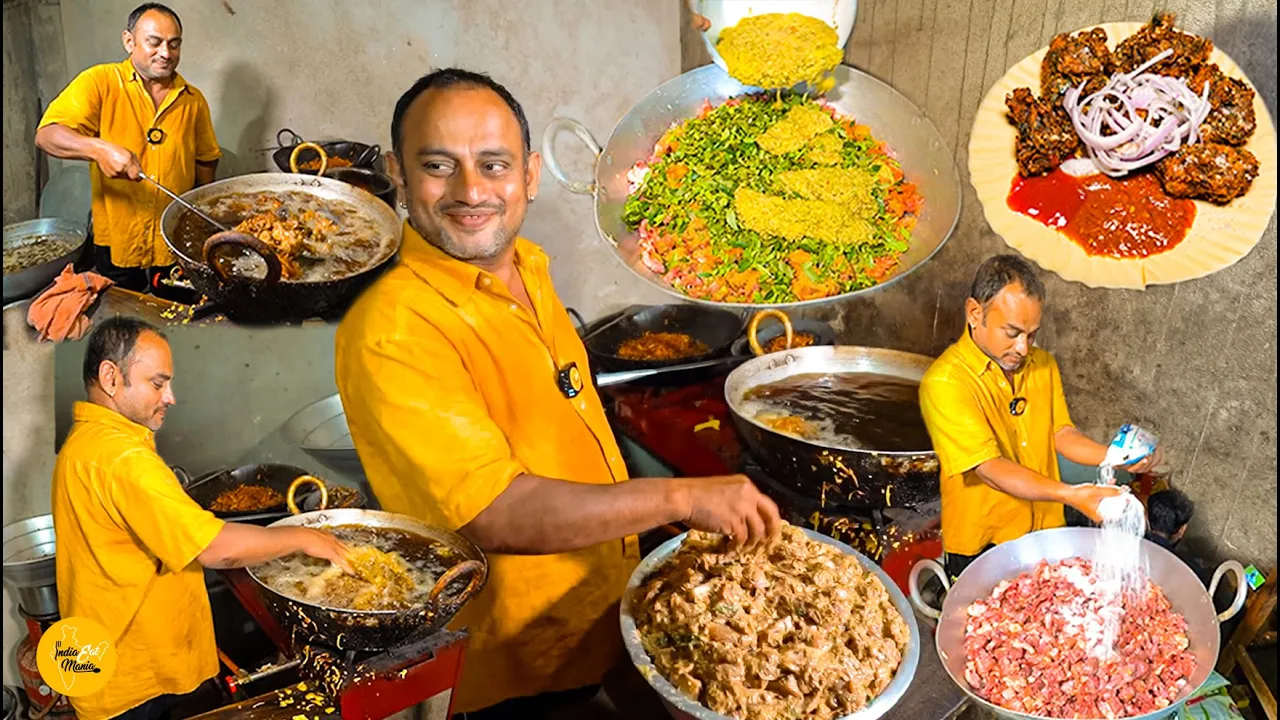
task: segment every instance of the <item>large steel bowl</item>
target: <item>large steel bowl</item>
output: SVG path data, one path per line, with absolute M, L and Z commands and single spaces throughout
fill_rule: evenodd
M 20 247 L 47 237 L 67 238 L 76 242 L 75 248 L 56 258 L 3 277 L 3 304 L 32 297 L 50 284 L 67 265 L 76 262 L 84 251 L 87 235 L 86 223 L 62 218 L 42 218 L 5 226 L 3 230 L 3 248 L 8 249 Z
M 935 636 L 939 656 L 949 676 L 972 700 L 996 715 L 1011 720 L 1049 720 L 1044 716 L 1016 712 L 995 705 L 978 696 L 964 678 L 966 659 L 963 643 L 968 606 L 974 602 L 988 597 L 996 585 L 1033 569 L 1042 561 L 1055 562 L 1075 557 L 1092 557 L 1102 532 L 1096 528 L 1056 528 L 1032 533 L 988 550 L 962 572 L 953 585 L 947 583 L 945 570 L 934 560 L 922 560 L 913 567 L 909 579 L 912 601 L 923 614 L 938 620 Z M 1207 679 L 1216 664 L 1220 647 L 1219 624 L 1235 615 L 1243 605 L 1247 591 L 1242 566 L 1234 561 L 1224 562 L 1215 572 L 1207 592 L 1191 568 L 1171 552 L 1149 541 L 1142 541 L 1141 560 L 1152 581 L 1166 594 L 1174 610 L 1187 619 L 1188 650 L 1196 656 L 1197 668 L 1178 699 L 1165 708 L 1124 720 L 1155 720 L 1172 716 Z M 927 571 L 937 575 L 947 590 L 941 611 L 929 606 L 919 595 L 920 574 Z M 1235 572 L 1237 592 L 1234 602 L 1228 610 L 1218 614 L 1212 598 L 1220 579 L 1227 572 Z
M 711 710 L 690 699 L 663 677 L 644 648 L 632 611 L 632 597 L 643 582 L 679 549 L 688 533 L 683 533 L 659 546 L 644 559 L 632 574 L 621 603 L 621 626 L 624 644 L 638 671 L 659 694 L 673 717 L 703 720 L 735 720 Z M 912 682 L 920 656 L 920 631 L 908 600 L 894 582 L 879 566 L 846 544 L 811 530 L 801 528 L 810 539 L 828 544 L 857 559 L 865 570 L 875 575 L 884 586 L 909 629 L 909 638 L 904 655 L 892 681 L 874 700 L 861 710 L 842 717 L 837 720 L 874 720 L 884 715 L 901 699 Z
M 837 84 L 825 97 L 838 110 L 866 125 L 897 154 L 907 180 L 917 183 L 925 204 L 909 246 L 893 273 L 879 285 L 826 298 L 775 304 L 728 303 L 694 299 L 676 290 L 641 262 L 637 236 L 623 221 L 624 204 L 628 196 L 628 171 L 637 163 L 649 159 L 659 138 L 675 123 L 695 116 L 706 100 L 717 106 L 730 98 L 756 91 L 739 83 L 713 64 L 684 73 L 653 90 L 619 121 L 603 149 L 585 125 L 568 118 L 554 118 L 543 133 L 542 151 L 546 168 L 558 182 L 573 193 L 593 195 L 596 227 L 626 267 L 650 284 L 682 300 L 734 309 L 750 307 L 800 308 L 864 295 L 896 282 L 927 262 L 949 237 L 960 215 L 961 185 L 951 151 L 923 112 L 890 86 L 861 71 L 842 65 L 833 73 Z M 592 182 L 570 180 L 557 161 L 553 143 L 557 136 L 565 131 L 575 134 L 596 156 Z
M 56 615 L 59 611 L 56 584 L 56 534 L 51 514 L 26 518 L 3 527 L 3 580 L 17 592 L 20 607 L 29 614 L 39 616 Z

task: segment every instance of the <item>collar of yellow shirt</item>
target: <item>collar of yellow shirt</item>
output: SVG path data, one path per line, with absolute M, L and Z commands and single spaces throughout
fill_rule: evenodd
M 188 84 L 181 74 L 175 73 L 172 85 L 164 100 L 154 111 L 157 117 L 178 99 L 182 93 L 188 89 Z M 146 99 L 151 97 L 142 78 L 129 57 L 120 63 L 122 74 L 131 84 L 135 82 Z
M 463 306 L 475 292 L 486 288 L 498 281 L 496 276 L 468 262 L 451 257 L 424 239 L 406 219 L 404 226 L 400 258 L 413 272 L 457 306 Z M 518 269 L 537 277 L 549 276 L 549 258 L 537 245 L 521 237 L 517 237 L 514 243 L 515 253 L 515 263 Z M 531 297 L 535 295 L 535 288 L 527 288 Z
M 972 337 L 970 329 L 966 327 L 957 343 L 961 358 L 964 364 L 979 376 L 992 369 L 1003 372 L 1003 369 L 978 346 Z M 1014 374 L 1020 375 L 1035 365 L 1037 354 L 1032 347 L 1022 366 Z
M 96 403 L 84 401 L 79 401 L 73 404 L 72 420 L 77 423 L 86 422 L 101 423 L 126 433 L 138 441 L 154 447 L 154 432 L 145 426 L 132 421 L 116 411 Z

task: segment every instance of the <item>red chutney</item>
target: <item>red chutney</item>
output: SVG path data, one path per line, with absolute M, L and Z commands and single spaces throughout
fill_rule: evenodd
M 1028 178 L 1015 176 L 1007 201 L 1010 208 L 1066 235 L 1090 255 L 1123 258 L 1140 258 L 1158 254 L 1172 249 L 1185 238 L 1195 218 L 1194 201 L 1169 197 L 1151 173 L 1131 174 L 1122 178 L 1095 175 L 1078 178 L 1056 169 L 1047 175 Z

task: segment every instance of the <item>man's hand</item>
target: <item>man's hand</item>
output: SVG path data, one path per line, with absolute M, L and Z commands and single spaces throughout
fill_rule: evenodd
M 1096 523 L 1100 523 L 1102 519 L 1098 511 L 1098 505 L 1103 499 L 1127 492 L 1126 488 L 1115 486 L 1106 486 L 1090 484 L 1071 486 L 1066 497 L 1067 503 Z
M 684 520 L 691 528 L 728 535 L 731 549 L 736 549 L 775 537 L 780 530 L 781 520 L 777 506 L 771 499 L 759 492 L 745 475 L 739 475 L 691 478 L 686 481 L 689 497 L 688 513 Z
M 349 549 L 331 533 L 311 528 L 297 528 L 299 549 L 304 553 L 312 557 L 331 561 L 347 574 L 354 575 L 355 572 L 347 557 Z
M 698 13 L 692 13 L 692 25 L 695 31 L 704 32 L 711 28 L 711 21 L 705 16 Z
M 107 177 L 114 179 L 127 179 L 135 181 L 140 180 L 141 167 L 137 157 L 129 150 L 113 143 L 102 141 L 99 151 L 95 160 L 102 171 Z
M 1133 475 L 1139 475 L 1150 471 L 1159 466 L 1163 460 L 1163 450 L 1158 444 L 1153 450 L 1151 454 L 1135 463 L 1126 467 L 1122 468 Z

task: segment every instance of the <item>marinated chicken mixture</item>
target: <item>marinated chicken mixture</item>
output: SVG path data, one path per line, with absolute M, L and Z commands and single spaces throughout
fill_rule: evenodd
M 295 213 L 284 210 L 283 204 L 276 200 L 277 206 L 271 210 L 250 216 L 236 225 L 232 230 L 255 236 L 273 249 L 281 263 L 283 280 L 291 280 L 301 277 L 303 271 L 298 259 L 309 257 L 323 257 L 331 250 L 325 236 L 338 231 L 338 225 L 330 219 L 312 209 Z
M 1109 595 L 1098 591 L 1091 562 L 1079 557 L 1055 563 L 1041 562 L 1034 570 L 997 584 L 990 597 L 969 605 L 965 632 L 966 682 L 984 699 L 1008 710 L 1054 718 L 1125 718 L 1165 708 L 1183 692 L 1196 668 L 1196 660 L 1189 651 L 1186 618 L 1175 612 L 1165 594 L 1148 580 L 1142 594 L 1123 594 L 1120 608 L 1105 600 Z M 1118 635 L 1113 648 L 1100 647 L 1108 614 L 1120 614 Z
M 1041 96 L 1059 105 L 1067 89 L 1085 83 L 1085 92 L 1089 95 L 1105 86 L 1113 68 L 1113 61 L 1107 43 L 1107 35 L 1104 29 L 1096 28 L 1076 34 L 1062 33 L 1052 38 L 1041 68 Z
M 1101 29 L 1055 35 L 1041 64 L 1040 97 L 1036 97 L 1030 88 L 1016 88 L 1006 99 L 1009 115 L 1018 132 L 1014 150 L 1021 177 L 1046 175 L 1067 161 L 1091 152 L 1095 163 L 1103 162 L 1096 154 L 1134 154 L 1107 173 L 1115 177 L 1153 169 L 1167 195 L 1224 204 L 1246 193 L 1257 175 L 1257 161 L 1250 152 L 1232 147 L 1246 144 L 1255 131 L 1254 91 L 1245 81 L 1225 75 L 1217 65 L 1207 61 L 1214 45 L 1207 39 L 1175 29 L 1173 13 L 1161 13 L 1109 52 L 1106 33 Z M 1116 129 L 1145 123 L 1152 129 L 1133 128 L 1135 140 L 1119 145 L 1107 141 L 1122 131 Z M 1182 144 L 1163 149 L 1172 128 Z M 1208 108 L 1202 112 L 1203 104 L 1207 86 Z M 1143 70 L 1128 80 L 1123 74 Z
M 797 13 L 769 13 L 744 17 L 737 24 L 722 31 L 716 46 L 731 76 L 746 85 L 765 89 L 788 88 L 803 82 L 824 92 L 834 86 L 834 81 L 824 77 L 839 65 L 843 57 L 835 29 L 820 19 Z
M 1247 192 L 1259 170 L 1259 162 L 1248 149 L 1206 142 L 1187 146 L 1157 163 L 1155 173 L 1167 193 L 1174 197 L 1201 199 L 1221 204 L 1225 204 Z
M 210 505 L 209 510 L 216 512 L 241 512 L 261 510 L 284 505 L 286 501 L 285 497 L 273 488 L 259 485 L 242 485 L 225 491 L 218 495 Z
M 781 537 L 774 545 L 727 554 L 724 537 L 691 531 L 678 551 L 635 591 L 635 619 L 644 647 L 663 676 L 690 698 L 716 712 L 743 720 L 830 719 L 853 713 L 869 704 L 888 686 L 902 660 L 909 638 L 909 629 L 880 580 L 863 569 L 857 559 L 829 545 L 809 539 L 799 528 L 784 524 Z
M 816 340 L 816 336 L 811 333 L 803 332 L 795 332 L 792 339 L 791 348 L 796 348 L 805 347 L 813 345 Z M 766 353 L 770 353 L 777 352 L 788 349 L 786 342 L 786 337 L 784 333 L 764 343 L 763 348 Z
M 1018 132 L 1015 148 L 1015 152 L 1020 175 L 1027 177 L 1049 173 L 1067 160 L 1075 156 L 1080 149 L 1080 141 L 1072 125 L 1070 117 L 1061 105 L 1042 98 L 1036 98 L 1029 88 L 1018 88 L 1005 100 L 1011 119 Z
M 1137 68 L 1165 50 L 1173 50 L 1172 56 L 1158 65 L 1158 73 L 1175 77 L 1191 78 L 1201 66 L 1206 63 L 1214 45 L 1210 40 L 1175 29 L 1176 14 L 1163 12 L 1157 14 L 1136 33 L 1120 42 L 1112 54 L 1117 72 L 1129 72 Z
M 710 349 L 706 344 L 684 333 L 664 332 L 646 332 L 639 336 L 625 340 L 616 351 L 618 357 L 629 360 L 642 361 L 664 361 L 695 357 L 709 353 Z

